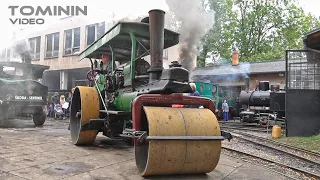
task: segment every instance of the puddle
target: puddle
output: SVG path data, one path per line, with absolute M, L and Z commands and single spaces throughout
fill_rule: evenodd
M 75 174 L 82 173 L 88 171 L 89 171 L 95 167 L 91 165 L 90 165 L 80 162 L 66 162 L 68 163 L 58 164 L 54 165 L 49 168 L 44 170 L 44 174 L 45 173 L 53 175 L 62 175 Z

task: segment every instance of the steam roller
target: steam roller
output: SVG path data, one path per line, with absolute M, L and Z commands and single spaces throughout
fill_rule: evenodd
M 100 38 L 80 54 L 80 60 L 89 59 L 91 63 L 91 69 L 87 74 L 87 78 L 90 82 L 89 86 L 77 86 L 74 92 L 71 106 L 70 131 L 73 144 L 78 146 L 92 144 L 95 140 L 97 135 L 100 131 L 105 136 L 112 139 L 121 139 L 130 145 L 134 146 L 136 163 L 137 168 L 141 176 L 165 175 L 174 174 L 195 174 L 208 173 L 214 170 L 219 161 L 221 148 L 221 140 L 232 139 L 232 134 L 221 131 L 214 112 L 215 108 L 213 101 L 207 98 L 189 96 L 183 95 L 192 92 L 189 82 L 189 72 L 174 60 L 168 69 L 163 69 L 163 50 L 179 43 L 179 34 L 164 28 L 164 17 L 165 13 L 161 10 L 154 9 L 149 12 L 149 16 L 139 22 L 119 22 Z M 150 54 L 150 63 L 142 58 Z M 179 104 L 181 108 L 175 108 L 174 104 Z M 105 59 L 106 55 L 110 58 Z

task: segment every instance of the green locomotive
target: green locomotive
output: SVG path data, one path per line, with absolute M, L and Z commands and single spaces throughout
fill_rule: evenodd
M 195 82 L 197 90 L 199 93 L 201 97 L 205 97 L 213 100 L 215 104 L 215 113 L 218 119 L 219 120 L 223 119 L 223 116 L 221 108 L 224 100 L 227 100 L 227 102 L 230 108 L 230 118 L 237 116 L 237 113 L 235 108 L 237 101 L 237 94 L 231 90 L 224 90 L 217 84 L 206 83 L 200 82 Z

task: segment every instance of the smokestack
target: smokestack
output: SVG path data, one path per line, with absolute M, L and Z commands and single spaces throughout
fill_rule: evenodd
M 270 87 L 269 89 L 269 81 L 260 81 L 259 84 L 259 90 L 262 91 L 269 91 Z
M 244 79 L 245 83 L 245 91 L 249 92 L 247 91 L 249 91 L 250 83 L 250 79 L 248 78 L 246 78 Z
M 232 65 L 235 66 L 239 65 L 239 53 L 237 51 L 233 51 L 232 54 Z
M 165 13 L 164 11 L 156 9 L 149 11 L 149 21 L 150 41 L 150 54 L 151 58 L 150 63 L 150 69 L 148 70 L 149 74 L 149 83 L 150 83 L 161 78 L 161 76 L 163 68 L 163 59 L 164 39 L 164 26 L 165 20 L 164 22 Z

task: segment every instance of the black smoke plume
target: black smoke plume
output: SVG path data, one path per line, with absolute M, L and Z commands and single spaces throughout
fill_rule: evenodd
M 206 0 L 188 0 L 184 1 L 178 0 L 165 0 L 169 8 L 169 11 L 173 12 L 174 16 L 175 16 L 176 24 L 178 24 L 178 31 L 180 34 L 180 46 L 179 59 L 178 61 L 182 64 L 184 68 L 188 69 L 189 71 L 193 70 L 196 66 L 196 59 L 198 55 L 198 47 L 201 37 L 205 34 L 207 30 L 213 26 L 213 12 L 206 10 L 205 5 Z

